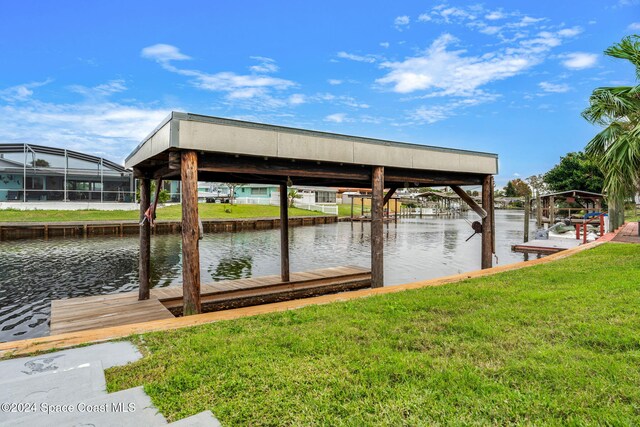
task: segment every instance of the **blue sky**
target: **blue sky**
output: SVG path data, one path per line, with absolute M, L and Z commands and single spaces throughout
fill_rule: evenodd
M 603 50 L 626 35 L 640 32 L 640 0 L 436 2 L 340 1 L 278 1 L 190 2 L 187 6 L 161 1 L 25 1 L 2 1 L 0 20 L 0 111 L 4 119 L 0 131 L 0 142 L 26 142 L 63 147 L 100 155 L 119 162 L 172 110 L 189 112 L 409 142 L 499 153 L 500 161 L 499 186 L 510 179 L 545 172 L 567 152 L 581 149 L 598 130 L 579 117 L 594 87 L 634 83 L 631 65 L 602 56 Z

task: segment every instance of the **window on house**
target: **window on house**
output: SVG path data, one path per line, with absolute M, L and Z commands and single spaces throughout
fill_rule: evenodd
M 334 192 L 322 191 L 317 191 L 315 195 L 315 199 L 316 203 L 336 203 L 336 193 Z
M 43 177 L 35 177 L 27 176 L 26 179 L 26 188 L 29 189 L 43 189 Z

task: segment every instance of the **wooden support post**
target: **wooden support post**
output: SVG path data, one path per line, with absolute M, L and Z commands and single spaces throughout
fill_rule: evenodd
M 398 198 L 394 199 L 394 214 L 395 212 L 394 220 L 395 224 L 397 224 L 399 212 L 398 209 Z
M 549 199 L 549 227 L 553 226 L 555 222 L 555 200 L 554 196 L 550 196 Z
M 145 219 L 145 213 L 150 206 L 150 179 L 143 177 L 140 181 L 140 222 L 141 220 L 139 239 L 140 246 L 139 257 L 139 300 L 144 300 L 149 299 L 150 277 L 150 242 L 151 238 L 150 227 L 150 222 Z
M 371 211 L 371 259 L 372 281 L 372 287 L 376 288 L 384 286 L 383 243 L 383 223 L 384 183 L 384 167 L 378 166 L 372 167 L 372 188 Z
M 495 219 L 495 192 L 494 194 L 495 187 L 495 183 L 494 178 L 495 177 L 491 176 L 490 183 L 490 199 L 491 201 L 490 206 L 491 208 L 488 214 L 491 218 L 491 250 L 492 254 L 496 254 L 495 242 L 495 238 L 496 234 L 495 227 L 496 222 Z
M 541 198 L 539 192 L 536 192 L 536 227 L 538 228 L 542 228 L 543 224 L 542 223 L 542 212 L 543 210 L 541 202 Z
M 197 185 L 198 177 L 198 160 L 196 151 L 182 151 L 181 157 L 182 201 L 182 235 L 183 289 L 183 316 L 201 313 L 200 290 L 199 236 L 198 205 Z
M 281 246 L 281 280 L 284 282 L 290 282 L 289 250 L 289 234 L 288 205 L 287 184 L 280 184 L 280 224 Z
M 482 191 L 482 208 L 487 214 L 482 221 L 482 232 L 481 255 L 481 268 L 486 269 L 492 267 L 493 226 L 492 222 L 493 216 L 492 180 L 492 175 L 486 175 L 483 180 Z
M 527 195 L 529 194 L 525 195 L 524 210 L 524 241 L 525 243 L 529 241 L 529 230 L 531 199 L 529 195 Z
M 351 217 L 350 215 L 351 222 L 353 222 L 354 214 L 354 200 L 353 195 L 350 196 L 351 206 Z

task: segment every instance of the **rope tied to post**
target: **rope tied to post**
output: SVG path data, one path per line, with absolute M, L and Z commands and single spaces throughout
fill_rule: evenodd
M 156 212 L 157 206 L 159 198 L 159 194 L 161 190 L 162 179 L 157 179 L 156 186 L 153 203 L 151 203 L 150 207 L 145 211 L 144 216 L 140 223 L 140 227 L 144 225 L 145 221 L 149 221 L 150 227 L 155 228 Z

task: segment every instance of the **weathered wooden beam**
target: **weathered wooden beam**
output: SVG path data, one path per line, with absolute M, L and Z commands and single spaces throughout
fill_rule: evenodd
M 281 247 L 281 278 L 283 282 L 288 282 L 290 278 L 289 249 L 289 229 L 288 206 L 288 189 L 286 184 L 280 184 L 280 225 Z
M 472 197 L 467 194 L 463 189 L 456 185 L 450 185 L 451 189 L 464 201 L 483 219 L 487 216 L 487 212 L 475 202 Z
M 153 179 L 159 179 L 170 180 L 175 179 L 180 177 L 181 175 L 180 169 L 173 169 L 169 166 L 165 166 L 159 168 L 152 172 Z
M 423 185 L 440 185 L 444 186 L 457 185 L 478 185 L 482 184 L 482 175 L 476 175 L 472 174 L 440 171 L 412 170 L 408 169 L 386 168 L 385 173 L 385 180 L 387 186 L 396 185 L 401 188 L 404 183 Z
M 200 290 L 199 234 L 197 181 L 198 183 L 198 162 L 197 153 L 193 151 L 182 151 L 181 156 L 182 202 L 182 247 L 183 299 L 183 316 L 201 313 Z
M 481 269 L 492 268 L 493 243 L 493 220 L 492 175 L 486 175 L 483 181 L 482 190 L 482 206 L 487 214 L 482 220 L 481 265 Z
M 216 172 L 265 175 L 290 176 L 335 179 L 344 179 L 360 181 L 368 181 L 371 175 L 369 169 L 353 165 L 345 165 L 319 164 L 311 162 L 298 161 L 294 162 L 280 159 L 271 159 L 267 160 L 244 157 L 240 158 L 230 157 L 226 157 L 222 159 L 212 159 L 210 155 L 206 154 L 200 156 L 199 169 L 206 172 Z
M 393 186 L 395 187 L 390 187 L 389 191 L 384 195 L 383 205 L 386 205 L 395 193 L 398 187 Z
M 372 177 L 371 184 L 372 190 L 371 213 L 371 260 L 372 282 L 372 287 L 376 288 L 384 286 L 383 240 L 384 226 L 383 228 L 384 184 L 384 167 L 378 166 L 372 167 Z
M 150 223 L 145 217 L 145 212 L 150 208 L 150 185 L 151 181 L 147 178 L 139 179 L 140 185 L 140 219 L 141 223 L 140 228 L 139 243 L 140 247 L 139 254 L 139 293 L 138 300 L 144 300 L 149 299 L 150 279 L 150 240 L 151 236 Z
M 181 162 L 181 155 L 179 151 L 173 151 L 168 153 L 168 168 L 171 170 L 180 170 Z
M 212 174 L 227 174 L 273 176 L 279 180 L 283 177 L 298 177 L 300 182 L 304 179 L 306 185 L 329 185 L 333 182 L 348 183 L 358 186 L 371 181 L 371 169 L 365 165 L 322 163 L 296 160 L 268 158 L 268 159 L 244 156 L 214 156 L 208 152 L 199 155 L 199 168 L 200 172 Z M 402 187 L 406 183 L 421 185 L 480 185 L 482 181 L 482 175 L 441 171 L 427 171 L 391 168 L 385 171 L 385 182 L 390 186 Z

